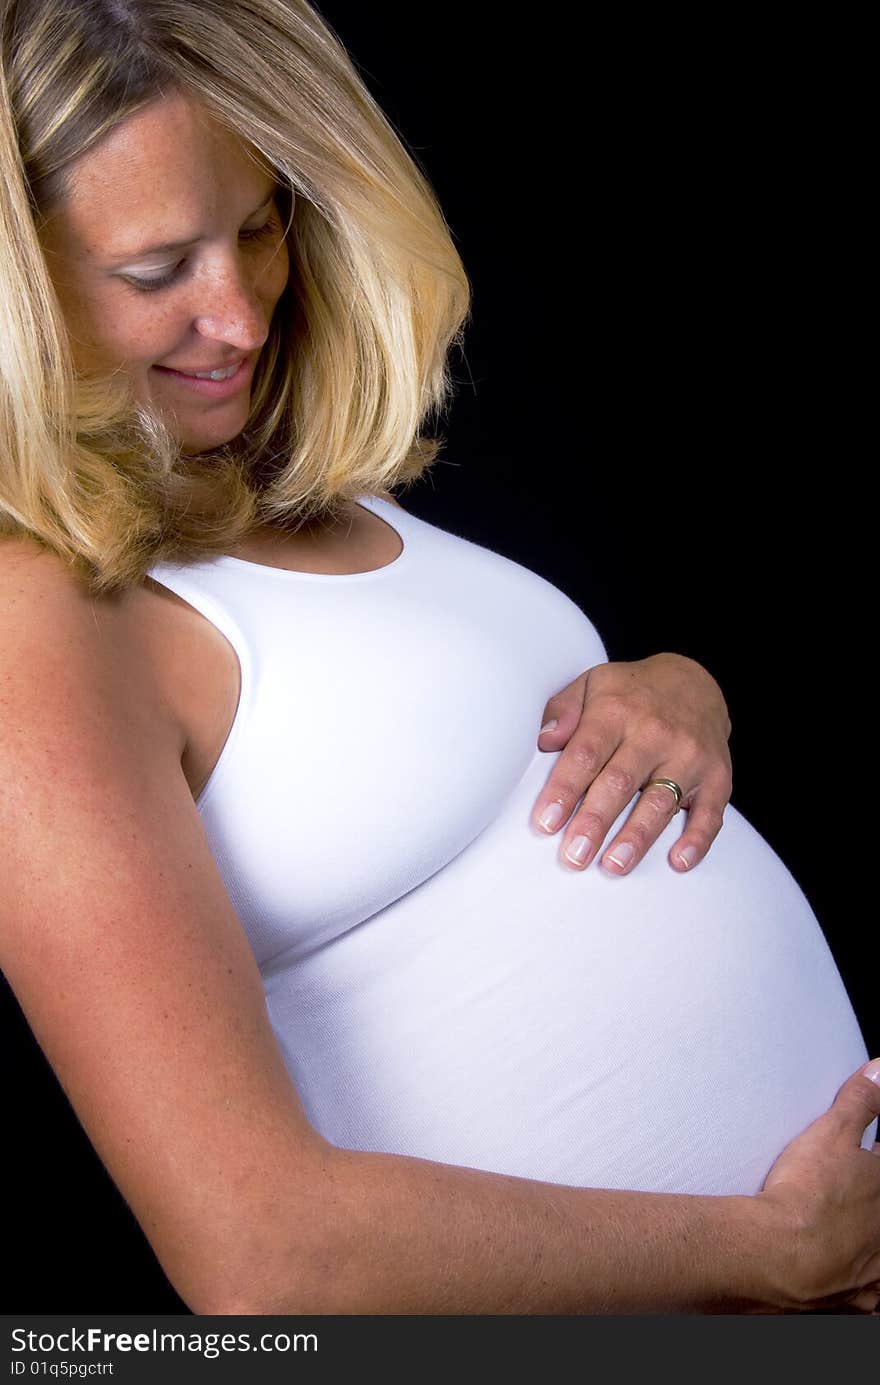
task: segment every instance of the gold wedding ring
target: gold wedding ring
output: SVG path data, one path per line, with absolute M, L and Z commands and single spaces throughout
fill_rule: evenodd
M 666 778 L 653 778 L 643 785 L 641 792 L 655 784 L 663 786 L 669 789 L 674 794 L 676 801 L 676 807 L 674 815 L 681 809 L 683 797 L 683 792 L 680 786 L 673 780 Z

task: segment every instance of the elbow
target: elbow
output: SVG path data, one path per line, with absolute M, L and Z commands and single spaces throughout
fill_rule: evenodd
M 272 1308 L 266 1298 L 254 1289 L 242 1284 L 237 1286 L 229 1286 L 214 1288 L 207 1286 L 202 1290 L 193 1292 L 183 1297 L 187 1307 L 195 1316 L 254 1316 L 271 1315 L 276 1312 L 286 1316 L 291 1310 L 284 1308 Z
M 342 1214 L 349 1201 L 317 1183 L 311 1183 L 302 1197 L 290 1197 L 290 1191 L 240 1211 L 224 1228 L 223 1234 L 202 1240 L 196 1259 L 190 1259 L 187 1272 L 169 1278 L 191 1312 L 201 1316 L 327 1315 L 351 1311 L 342 1304 L 358 1298 L 358 1287 L 369 1274 L 369 1267 L 357 1253 L 352 1223 L 358 1219 Z
M 175 1286 L 191 1312 L 199 1316 L 255 1316 L 319 1314 L 335 1311 L 329 1306 L 322 1306 L 322 1287 L 292 1255 L 283 1265 L 238 1266 L 225 1272 L 220 1265 L 207 1267 L 197 1283 L 184 1288 Z M 327 1285 L 328 1299 L 333 1290 Z
M 263 1266 L 251 1273 L 239 1273 L 233 1276 L 218 1276 L 182 1297 L 193 1314 L 200 1316 L 305 1316 L 337 1314 L 349 1311 L 340 1306 L 338 1290 L 331 1274 L 314 1273 L 292 1258 L 283 1265 Z

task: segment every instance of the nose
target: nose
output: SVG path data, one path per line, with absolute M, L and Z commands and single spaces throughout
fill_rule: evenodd
M 195 328 L 199 334 L 213 341 L 224 342 L 243 352 L 249 352 L 261 348 L 268 337 L 271 309 L 263 300 L 251 276 L 240 265 L 212 275 L 204 286 L 204 297 L 195 318 Z

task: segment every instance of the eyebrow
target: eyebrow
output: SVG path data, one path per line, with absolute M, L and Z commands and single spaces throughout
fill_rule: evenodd
M 145 247 L 113 257 L 110 263 L 115 267 L 131 261 L 135 261 L 152 254 L 181 250 L 197 243 L 200 237 L 196 237 L 189 240 L 170 242 Z M 246 216 L 245 221 L 249 220 L 265 207 L 273 200 L 280 189 L 282 184 L 276 182 L 269 193 L 253 211 Z

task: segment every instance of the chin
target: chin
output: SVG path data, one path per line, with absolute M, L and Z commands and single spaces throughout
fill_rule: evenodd
M 233 440 L 245 427 L 247 420 L 247 411 L 242 411 L 240 419 L 222 426 L 218 423 L 216 427 L 186 430 L 182 435 L 181 450 L 186 455 L 192 455 L 211 450 Z

